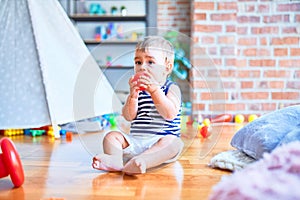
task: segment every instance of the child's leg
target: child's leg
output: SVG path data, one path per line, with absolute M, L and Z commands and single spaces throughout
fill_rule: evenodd
M 123 171 L 127 174 L 134 174 L 145 173 L 147 169 L 158 166 L 159 165 L 175 157 L 179 152 L 182 148 L 183 144 L 181 140 L 175 136 L 169 135 L 162 138 L 154 145 L 152 147 L 141 154 L 132 158 L 129 162 L 125 164 Z
M 112 131 L 105 136 L 103 142 L 103 148 L 104 152 L 103 154 L 99 154 L 93 158 L 93 165 L 92 163 L 93 168 L 101 170 L 110 171 L 122 171 L 123 167 L 123 151 L 121 151 L 129 145 L 124 137 L 121 133 L 116 131 Z

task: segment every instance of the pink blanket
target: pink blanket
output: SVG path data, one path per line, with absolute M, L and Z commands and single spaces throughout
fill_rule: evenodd
M 276 148 L 272 153 L 264 154 L 263 158 L 256 162 L 249 165 L 244 169 L 240 171 L 237 171 L 231 175 L 222 177 L 221 181 L 213 187 L 213 190 L 209 198 L 211 200 L 220 200 L 224 199 L 239 200 L 245 199 L 249 200 L 266 199 L 280 199 L 289 200 L 300 199 L 300 142 L 296 141 Z

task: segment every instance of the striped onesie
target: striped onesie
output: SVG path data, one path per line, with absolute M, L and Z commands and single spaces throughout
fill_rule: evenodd
M 171 121 L 164 119 L 158 112 L 154 104 L 150 95 L 144 91 L 140 91 L 138 99 L 138 109 L 136 118 L 131 122 L 131 129 L 130 134 L 133 136 L 140 137 L 158 135 L 168 135 L 170 134 L 175 136 L 180 137 L 180 109 L 176 117 L 176 118 Z M 166 96 L 171 85 L 176 84 L 168 79 L 165 84 L 161 88 L 164 92 Z
M 150 148 L 159 141 L 159 139 L 168 135 L 173 135 L 176 137 L 180 137 L 180 115 L 181 109 L 179 110 L 177 115 L 174 120 L 170 121 L 163 118 L 157 111 L 151 97 L 147 92 L 141 91 L 138 98 L 138 110 L 136 118 L 132 121 L 131 126 L 130 135 L 122 132 L 121 133 L 127 141 L 129 145 L 127 148 L 123 149 L 123 158 L 125 162 L 135 156 L 140 154 Z M 172 84 L 176 84 L 168 79 L 165 84 L 161 88 L 166 95 L 171 85 Z M 180 154 L 182 150 L 173 158 L 165 162 L 166 163 L 172 162 L 176 160 Z

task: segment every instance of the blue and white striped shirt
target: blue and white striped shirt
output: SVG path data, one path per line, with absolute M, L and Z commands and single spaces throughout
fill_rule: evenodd
M 130 134 L 134 136 L 158 135 L 168 135 L 170 134 L 175 136 L 180 137 L 180 119 L 181 107 L 177 115 L 174 120 L 165 120 L 158 112 L 154 104 L 150 95 L 144 91 L 140 91 L 138 99 L 138 109 L 136 118 L 131 122 L 131 129 Z M 176 84 L 168 79 L 165 84 L 160 88 L 166 95 L 171 85 Z

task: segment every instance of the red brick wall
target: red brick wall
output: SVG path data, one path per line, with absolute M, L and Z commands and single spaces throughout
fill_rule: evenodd
M 192 85 L 191 96 L 194 113 L 210 114 L 229 113 L 235 114 L 239 113 L 246 114 L 256 113 L 260 114 L 274 110 L 284 106 L 300 103 L 300 1 L 258 1 L 254 0 L 224 1 L 212 0 L 208 1 L 194 0 L 191 6 L 192 15 L 191 26 L 191 36 L 194 42 L 191 52 L 191 60 L 194 66 L 190 76 Z
M 159 29 L 159 34 L 163 34 L 169 30 L 181 32 L 180 37 L 183 42 L 190 42 L 190 31 L 191 27 L 190 12 L 190 7 L 191 5 L 190 0 L 157 0 L 158 5 L 157 14 L 157 25 Z M 182 93 L 182 100 L 185 102 L 190 101 L 190 86 L 188 81 L 184 80 L 177 80 L 176 82 L 178 83 L 181 89 Z M 189 57 L 188 53 L 187 51 L 187 57 Z
M 191 46 L 191 61 L 194 66 L 190 73 L 190 98 L 192 102 L 194 114 L 200 113 L 206 115 L 224 113 L 261 114 L 275 110 L 281 107 L 300 103 L 300 1 L 240 0 L 228 0 L 224 1 L 214 0 L 194 0 L 190 1 L 186 0 L 158 0 L 158 27 L 176 30 L 190 36 L 194 42 Z M 186 20 L 190 18 L 190 23 Z
M 190 0 L 157 0 L 158 5 L 157 14 L 157 25 L 159 28 L 175 30 L 180 32 L 186 35 L 190 36 L 191 21 L 190 20 Z

